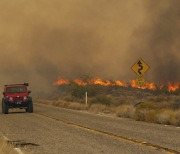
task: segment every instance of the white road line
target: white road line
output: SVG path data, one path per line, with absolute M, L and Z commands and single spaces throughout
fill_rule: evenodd
M 8 141 L 8 138 L 6 136 L 2 135 L 5 140 Z
M 15 150 L 16 151 L 20 154 L 24 154 L 21 150 L 20 148 L 14 148 Z
M 17 154 L 24 154 L 21 150 L 20 148 L 14 148 L 15 151 L 19 153 Z M 5 139 L 3 140 L 10 141 L 5 135 L 4 136 L 2 132 L 0 132 L 2 136 L 2 137 Z

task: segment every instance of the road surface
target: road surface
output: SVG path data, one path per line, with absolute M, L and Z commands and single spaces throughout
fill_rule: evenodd
M 180 153 L 180 129 L 179 127 L 154 124 L 136 121 L 129 119 L 112 117 L 101 115 L 97 115 L 85 112 L 72 110 L 37 104 L 34 104 L 34 113 L 25 113 L 24 110 L 11 110 L 9 114 L 7 115 L 0 114 L 0 132 L 8 138 L 9 142 L 20 148 L 23 153 L 46 154 L 54 154 L 58 153 L 63 154 L 110 154 L 131 153 L 135 154 L 146 153 Z

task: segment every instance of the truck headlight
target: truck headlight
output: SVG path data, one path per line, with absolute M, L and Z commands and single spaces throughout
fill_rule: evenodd
M 13 102 L 13 97 L 10 97 L 9 100 L 11 102 Z
M 27 101 L 27 97 L 25 95 L 23 98 L 23 101 Z

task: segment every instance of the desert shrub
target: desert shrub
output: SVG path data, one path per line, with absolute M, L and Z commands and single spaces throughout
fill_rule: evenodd
M 126 97 L 122 96 L 118 96 L 120 97 L 113 97 L 112 100 L 112 104 L 116 106 L 119 106 L 125 104 L 127 102 Z
M 180 109 L 180 98 L 177 98 L 177 100 L 176 98 L 172 104 L 172 109 L 176 110 Z
M 143 121 L 150 122 L 158 123 L 156 122 L 157 120 L 157 115 L 159 114 L 159 110 L 156 110 L 152 109 L 154 110 L 144 109 L 136 109 L 135 114 L 135 119 L 139 121 Z
M 87 93 L 88 91 L 88 96 L 91 97 L 93 97 L 97 95 L 97 94 L 101 92 L 102 87 L 98 85 L 87 85 L 86 88 Z
M 160 95 L 156 97 L 155 101 L 158 102 L 163 102 L 165 99 L 166 98 L 162 95 Z
M 155 101 L 155 97 L 149 97 L 147 100 L 151 102 L 154 102 Z
M 172 100 L 172 96 L 167 96 L 166 98 L 165 96 L 165 101 L 170 102 Z
M 68 107 L 70 104 L 70 102 L 66 102 L 66 101 L 59 100 L 58 102 L 58 106 L 61 107 L 68 108 Z
M 74 102 L 72 104 L 71 102 L 68 106 L 68 108 L 78 110 L 85 110 L 89 107 L 84 104 L 82 104 Z
M 175 116 L 177 120 L 177 121 L 176 125 L 179 126 L 180 126 L 180 110 L 178 110 L 177 112 L 176 110 Z
M 102 95 L 98 95 L 92 99 L 91 98 L 90 104 L 99 104 L 110 105 L 112 101 L 112 99 L 106 95 L 100 94 Z
M 60 106 L 60 102 L 56 101 L 51 101 L 53 102 L 49 105 Z
M 142 110 L 144 109 L 147 110 L 155 109 L 156 107 L 155 103 L 151 102 L 144 102 L 140 103 L 137 105 L 136 106 L 137 109 Z
M 85 95 L 86 90 L 84 86 L 79 85 L 75 84 L 72 84 L 69 88 L 70 92 L 73 97 L 80 98 L 84 97 Z
M 158 115 L 160 111 L 158 110 L 150 110 L 146 112 L 144 121 L 148 122 L 157 123 L 157 115 Z
M 163 124 L 169 124 L 173 123 L 175 119 L 174 112 L 170 110 L 163 110 L 162 113 L 160 113 L 157 117 L 157 122 Z
M 164 124 L 169 124 L 169 120 L 170 118 L 169 114 L 167 114 L 163 112 L 158 115 L 157 116 L 157 120 L 156 118 L 157 123 Z
M 89 109 L 91 111 L 95 113 L 110 113 L 111 112 L 109 107 L 105 106 L 107 105 L 99 104 L 92 104 Z
M 61 98 L 65 101 L 70 102 L 74 100 L 75 99 L 71 96 L 73 95 L 68 94 L 62 97 Z
M 172 108 L 171 105 L 172 107 L 172 102 L 169 102 L 165 101 L 163 102 L 159 102 L 157 103 L 156 101 L 155 106 L 155 108 L 160 110 L 161 109 L 171 109 Z
M 94 98 L 89 99 L 90 104 L 96 104 L 97 102 L 96 97 L 92 97 Z
M 135 112 L 135 108 L 131 105 L 123 105 L 116 108 L 116 115 L 119 117 L 134 118 Z
M 84 86 L 75 84 L 71 84 L 70 86 L 69 84 L 69 91 L 71 95 L 72 96 L 76 98 L 81 98 L 85 97 L 85 92 L 87 92 L 89 97 L 93 97 L 100 93 L 106 94 L 107 93 L 106 90 L 107 92 L 107 87 L 105 87 L 98 85 L 90 85 L 92 84 Z
M 139 109 L 137 110 L 136 108 L 135 115 L 135 119 L 139 121 L 143 121 L 155 123 L 166 124 L 175 125 L 179 126 L 180 124 L 180 110 L 176 111 L 164 109 L 165 110 L 153 110 Z
M 147 114 L 147 110 L 145 109 L 136 109 L 135 114 L 135 118 L 134 116 L 135 120 L 141 121 L 145 121 L 145 115 Z

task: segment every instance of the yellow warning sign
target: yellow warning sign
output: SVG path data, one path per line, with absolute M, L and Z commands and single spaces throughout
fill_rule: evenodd
M 150 68 L 141 58 L 137 60 L 135 64 L 131 67 L 134 72 L 140 77 L 142 77 Z
M 137 80 L 136 78 L 136 83 L 140 86 L 145 86 L 146 84 L 146 82 L 144 78 L 138 78 Z

